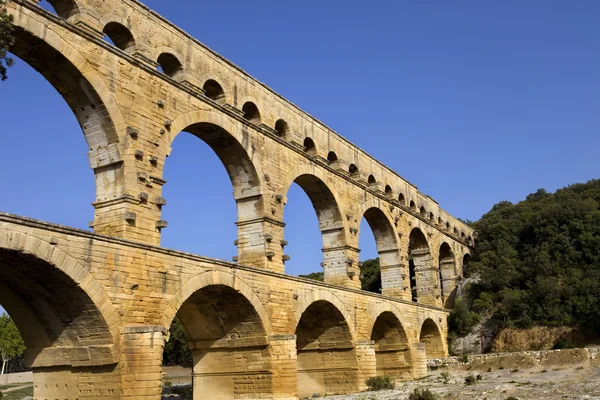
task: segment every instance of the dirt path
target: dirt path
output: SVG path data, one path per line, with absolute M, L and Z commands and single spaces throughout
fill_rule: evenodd
M 27 388 L 32 386 L 34 384 L 27 384 L 25 385 L 12 387 L 1 391 L 4 395 L 5 394 L 15 391 Z

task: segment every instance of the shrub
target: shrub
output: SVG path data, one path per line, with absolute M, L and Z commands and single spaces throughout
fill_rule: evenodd
M 410 394 L 408 400 L 437 400 L 438 398 L 436 395 L 427 389 L 421 389 L 423 390 L 416 388 L 418 389 L 414 389 L 413 393 Z
M 478 374 L 476 377 L 476 380 L 479 381 L 483 379 L 482 375 Z
M 459 357 L 458 356 L 458 361 L 463 364 L 465 364 L 469 363 L 469 359 L 468 355 L 464 354 Z
M 164 383 L 164 387 L 167 388 L 171 388 L 173 385 L 171 381 L 167 381 L 165 382 Z
M 476 384 L 477 380 L 475 376 L 472 374 L 470 375 L 468 375 L 465 379 L 465 384 L 468 385 L 472 385 Z
M 480 321 L 480 316 L 476 313 L 469 310 L 466 303 L 462 299 L 456 300 L 456 302 L 452 311 L 448 317 L 448 325 L 449 331 L 455 333 L 458 337 L 462 337 L 468 335 L 473 327 Z
M 378 376 L 367 379 L 366 384 L 369 391 L 388 390 L 394 388 L 394 385 L 389 376 Z
M 1 391 L 0 393 L 0 399 L 4 398 L 3 397 L 3 393 Z
M 519 400 L 519 399 L 513 396 L 509 396 L 511 397 L 506 398 L 506 400 Z
M 451 376 L 450 377 L 450 373 L 446 371 L 442 372 L 441 371 L 440 377 L 441 377 L 444 384 L 448 384 Z
M 576 345 L 570 338 L 566 337 L 560 337 L 555 343 L 553 347 L 555 349 L 572 349 L 577 347 Z

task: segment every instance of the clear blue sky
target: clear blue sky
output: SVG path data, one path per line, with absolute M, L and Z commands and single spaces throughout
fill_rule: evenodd
M 600 119 L 600 1 L 586 1 L 384 1 L 372 2 L 307 0 L 300 2 L 265 1 L 239 2 L 207 1 L 181 1 L 147 0 L 146 4 L 404 176 L 456 217 L 476 220 L 500 200 L 518 201 L 539 188 L 554 189 L 599 177 Z M 84 229 L 93 216 L 94 185 L 82 132 L 65 102 L 39 74 L 18 59 L 6 82 L 0 83 L 0 112 L 3 117 L 0 138 L 0 210 Z M 169 222 L 162 245 L 228 260 L 235 254 L 236 215 L 231 186 L 223 167 L 207 145 L 190 135 L 179 135 L 167 164 L 164 217 Z M 302 189 L 293 186 L 285 212 L 287 252 L 292 256 L 286 270 L 293 275 L 319 270 L 321 241 L 316 216 Z M 374 241 L 367 224 L 363 222 L 361 239 L 362 259 L 376 257 Z

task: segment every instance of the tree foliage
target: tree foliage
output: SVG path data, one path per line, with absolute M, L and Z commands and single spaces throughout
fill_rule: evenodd
M 381 293 L 382 281 L 381 283 L 380 262 L 378 257 L 374 259 L 369 259 L 364 261 L 360 267 L 361 275 L 361 289 L 364 290 L 376 293 Z
M 315 280 L 323 282 L 324 280 L 324 272 L 315 272 L 305 275 L 299 275 L 299 277 Z
M 578 327 L 586 331 L 599 331 L 600 321 L 600 180 L 593 180 L 583 184 L 575 184 L 551 194 L 542 189 L 530 195 L 522 202 L 515 204 L 505 201 L 497 204 L 474 225 L 478 233 L 475 255 L 469 266 L 471 271 L 479 272 L 482 281 L 477 285 L 473 285 L 470 294 L 474 299 L 473 306 L 477 311 L 492 313 L 494 318 L 502 319 L 510 326 L 527 327 L 533 324 L 555 326 L 563 325 Z
M 184 367 L 192 367 L 192 354 L 189 348 L 187 335 L 183 327 L 177 318 L 175 318 L 170 327 L 170 336 L 163 353 L 163 365 L 168 366 L 174 366 L 176 365 Z
M 13 59 L 8 56 L 8 50 L 14 42 L 13 31 L 14 29 L 12 23 L 13 19 L 12 16 L 7 13 L 4 0 L 0 0 L 0 80 L 4 81 L 7 77 L 7 70 L 13 63 Z
M 0 355 L 2 362 L 1 374 L 4 374 L 8 362 L 14 358 L 19 357 L 25 352 L 26 348 L 20 333 L 12 320 L 8 315 L 3 313 L 0 317 Z

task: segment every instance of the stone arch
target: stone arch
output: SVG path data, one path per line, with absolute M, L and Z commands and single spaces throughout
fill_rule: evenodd
M 451 247 L 447 242 L 443 242 L 440 246 L 439 251 L 439 270 L 441 286 L 442 302 L 446 308 L 452 308 L 454 303 L 456 288 L 456 278 L 457 276 L 455 255 Z
M 284 193 L 288 193 L 292 184 L 295 183 L 301 187 L 310 200 L 317 215 L 323 243 L 323 262 L 325 283 L 342 284 L 348 277 L 343 255 L 344 247 L 348 244 L 347 229 L 347 222 L 342 213 L 338 196 L 324 173 L 313 165 L 299 165 L 285 179 L 283 187 Z
M 96 202 L 115 198 L 127 191 L 123 162 L 118 145 L 119 139 L 118 131 L 124 131 L 126 127 L 122 114 L 111 92 L 83 55 L 73 48 L 66 39 L 56 34 L 47 34 L 48 26 L 38 19 L 31 16 L 32 11 L 20 6 L 17 11 L 9 8 L 9 12 L 14 16 L 15 42 L 10 51 L 36 69 L 61 95 L 73 112 L 82 129 L 89 151 L 88 156 L 90 165 L 94 172 L 96 185 Z M 97 223 L 94 229 L 102 231 Z M 105 182 L 115 182 L 109 186 Z
M 419 336 L 419 341 L 425 345 L 426 357 L 427 359 L 442 358 L 446 356 L 446 351 L 442 334 L 442 330 L 432 318 L 426 318 L 421 325 Z
M 68 19 L 74 15 L 79 13 L 79 7 L 77 1 L 73 0 L 48 0 L 48 2 L 56 12 L 59 17 L 66 19 Z
M 135 49 L 135 39 L 131 31 L 123 24 L 119 22 L 114 21 L 110 21 L 104 24 L 103 33 L 113 42 L 114 46 L 128 53 L 133 53 Z
M 432 266 L 432 259 L 430 246 L 425 235 L 420 228 L 416 227 L 411 230 L 409 237 L 409 268 L 410 284 L 413 301 L 416 301 L 427 304 L 436 305 L 439 301 L 439 277 L 436 268 Z
M 288 135 L 290 131 L 289 124 L 283 119 L 278 119 L 275 124 L 274 128 L 277 133 L 278 136 L 282 138 L 286 138 Z
M 183 73 L 184 68 L 180 58 L 172 52 L 164 51 L 159 54 L 156 61 L 160 70 L 167 76 L 173 79 L 178 80 L 179 76 Z
M 357 391 L 359 387 L 359 370 L 350 321 L 344 313 L 343 309 L 327 300 L 321 299 L 315 299 L 307 305 L 297 309 L 297 323 L 295 327 L 298 376 L 298 398 L 311 397 L 315 392 L 325 395 L 349 393 Z
M 217 80 L 213 79 L 207 79 L 203 85 L 204 94 L 209 98 L 219 104 L 222 104 L 226 102 L 226 95 L 223 87 Z
M 194 393 L 194 398 L 231 398 L 241 390 L 250 390 L 258 397 L 268 396 L 274 390 L 270 380 L 265 380 L 271 373 L 270 336 L 272 332 L 272 327 L 262 303 L 252 289 L 235 275 L 224 271 L 208 271 L 193 277 L 186 282 L 172 299 L 165 313 L 163 324 L 170 324 L 170 318 L 175 310 L 178 319 L 186 333 L 193 360 L 193 387 L 202 389 L 202 396 Z M 244 380 L 236 379 L 242 373 L 250 379 Z
M 470 273 L 468 265 L 472 257 L 471 254 L 467 253 L 466 252 L 463 256 L 461 270 L 461 275 L 467 277 L 471 274 Z
M 410 351 L 409 338 L 402 323 L 395 313 L 391 311 L 382 311 L 376 318 L 373 324 L 370 339 L 374 344 L 376 367 L 376 374 L 379 376 L 389 376 L 394 381 L 402 381 L 411 379 L 412 363 L 412 359 Z
M 183 303 L 191 297 L 196 292 L 206 287 L 213 286 L 226 286 L 238 292 L 249 301 L 259 317 L 264 328 L 266 336 L 273 334 L 273 330 L 269 316 L 262 302 L 254 290 L 238 276 L 229 272 L 219 271 L 207 271 L 196 275 L 187 280 L 172 297 L 164 311 L 161 321 L 161 325 L 167 329 L 177 314 Z
M 360 215 L 365 218 L 374 236 L 380 263 L 381 273 L 381 285 L 382 293 L 388 295 L 400 295 L 403 290 L 402 268 L 401 263 L 398 238 L 395 232 L 394 226 L 391 218 L 380 205 L 379 201 L 373 200 L 363 205 L 363 209 Z
M 328 290 L 320 289 L 316 289 L 300 298 L 295 305 L 295 312 L 294 327 L 289 328 L 292 332 L 299 323 L 302 315 L 310 305 L 318 301 L 324 301 L 332 304 L 341 314 L 348 325 L 351 336 L 353 342 L 356 341 L 356 333 L 353 328 L 353 319 L 342 301 L 334 294 Z
M 59 366 L 73 367 L 109 365 L 118 363 L 120 356 L 120 316 L 100 283 L 76 260 L 56 246 L 30 235 L 0 230 L 0 303 L 10 314 L 21 332 L 27 347 L 26 358 L 32 367 Z M 87 351 L 89 347 L 94 347 L 94 352 Z
M 261 213 L 263 208 L 262 194 L 263 190 L 262 174 L 261 166 L 258 160 L 250 156 L 252 149 L 252 141 L 245 136 L 240 123 L 222 113 L 218 113 L 210 110 L 196 110 L 180 116 L 172 122 L 170 133 L 168 139 L 169 147 L 181 132 L 186 131 L 198 137 L 209 145 L 221 160 L 226 168 L 234 189 L 234 196 L 238 204 L 238 212 L 240 204 L 245 199 L 253 199 L 257 215 Z
M 306 137 L 303 142 L 304 152 L 310 156 L 314 156 L 318 155 L 318 150 L 316 144 L 312 138 L 308 137 Z
M 348 173 L 349 173 L 351 177 L 356 177 L 358 176 L 360 172 L 358 168 L 355 164 L 351 163 L 349 166 Z
M 244 119 L 258 126 L 261 122 L 261 114 L 258 107 L 255 102 L 248 100 L 243 104 L 242 109 Z

